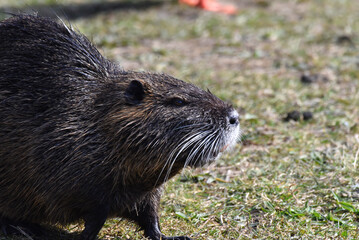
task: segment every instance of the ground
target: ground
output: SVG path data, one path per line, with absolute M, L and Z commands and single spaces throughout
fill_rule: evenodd
M 20 1 L 15 2 L 0 0 L 0 11 L 7 12 L 18 8 L 22 11 L 37 9 L 43 15 L 56 13 L 91 39 L 105 55 L 128 69 L 165 72 L 210 90 L 224 100 L 231 102 L 240 113 L 243 133 L 242 140 L 236 147 L 213 165 L 200 169 L 186 170 L 168 183 L 161 204 L 161 226 L 165 235 L 187 235 L 197 240 L 238 239 L 359 239 L 359 195 L 359 57 L 358 53 L 359 11 L 359 1 L 347 0 L 248 0 L 226 1 L 237 4 L 240 10 L 238 14 L 233 16 L 206 12 L 167 0 L 147 1 L 63 1 L 61 6 L 56 0 Z M 114 219 L 107 222 L 99 235 L 101 239 L 142 239 L 142 233 L 135 225 L 119 219 Z M 290 111 L 299 111 L 300 121 L 284 120 Z M 312 112 L 313 119 L 304 120 L 301 114 L 306 111 Z M 79 231 L 81 224 L 67 227 L 68 231 Z M 6 14 L 1 13 L 0 17 L 5 18 Z

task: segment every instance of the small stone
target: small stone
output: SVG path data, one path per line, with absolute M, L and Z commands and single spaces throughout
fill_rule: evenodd
M 340 35 L 342 36 L 338 36 L 336 40 L 336 43 L 340 45 L 354 45 L 352 39 L 352 37 L 347 35 Z
M 300 79 L 302 83 L 306 84 L 310 84 L 316 81 L 317 79 L 318 78 L 314 75 L 309 75 L 303 74 Z
M 300 80 L 303 84 L 321 83 L 325 83 L 329 81 L 328 77 L 324 75 L 320 74 L 302 74 Z
M 304 122 L 305 121 L 307 121 L 313 118 L 313 113 L 309 111 L 305 111 L 303 112 L 302 113 Z
M 301 113 L 298 111 L 292 111 L 286 114 L 288 115 L 282 120 L 287 121 L 293 120 L 294 121 L 299 121 L 300 119 Z

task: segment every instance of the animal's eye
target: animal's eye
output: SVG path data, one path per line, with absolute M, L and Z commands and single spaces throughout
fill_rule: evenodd
M 176 97 L 171 99 L 171 104 L 178 106 L 184 106 L 186 103 L 186 101 L 180 98 Z

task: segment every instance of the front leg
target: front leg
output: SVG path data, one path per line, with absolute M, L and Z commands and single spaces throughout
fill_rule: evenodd
M 85 228 L 82 232 L 80 238 L 82 240 L 93 240 L 97 239 L 97 235 L 101 229 L 105 222 L 107 218 L 109 209 L 109 205 L 107 204 L 102 204 L 104 205 L 100 205 L 96 208 L 94 208 L 92 212 L 88 213 L 86 217 L 84 218 L 85 222 Z
M 145 236 L 152 240 L 191 240 L 190 238 L 185 236 L 167 237 L 161 232 L 159 224 L 158 209 L 159 204 L 160 200 L 161 192 L 160 190 L 155 190 L 149 194 L 143 201 L 138 204 L 134 210 L 126 212 L 124 217 L 125 217 L 136 222 L 144 231 Z

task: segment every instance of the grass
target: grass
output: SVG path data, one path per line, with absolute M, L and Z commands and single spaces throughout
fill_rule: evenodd
M 253 1 L 243 0 L 237 2 L 241 10 L 235 17 L 209 13 L 164 1 L 161 5 L 140 10 L 136 9 L 101 12 L 90 17 L 70 20 L 72 24 L 91 39 L 108 57 L 121 63 L 124 68 L 166 72 L 210 90 L 223 99 L 232 102 L 241 114 L 241 125 L 244 133 L 242 143 L 216 163 L 206 168 L 193 170 L 186 170 L 168 183 L 161 204 L 161 227 L 166 235 L 188 235 L 197 239 L 359 239 L 359 195 L 359 74 L 358 41 L 359 23 L 358 18 L 359 2 L 350 0 L 296 0 Z M 142 234 L 135 225 L 119 219 L 108 220 L 100 235 L 101 239 L 142 239 Z M 291 110 L 312 111 L 314 118 L 309 121 L 282 121 Z M 52 5 L 56 1 L 17 1 L 17 8 L 38 3 Z M 321 76 L 311 84 L 304 84 L 299 80 L 302 74 Z M 0 0 L 0 7 L 11 6 L 10 1 Z M 78 225 L 68 227 L 74 231 L 78 230 Z

